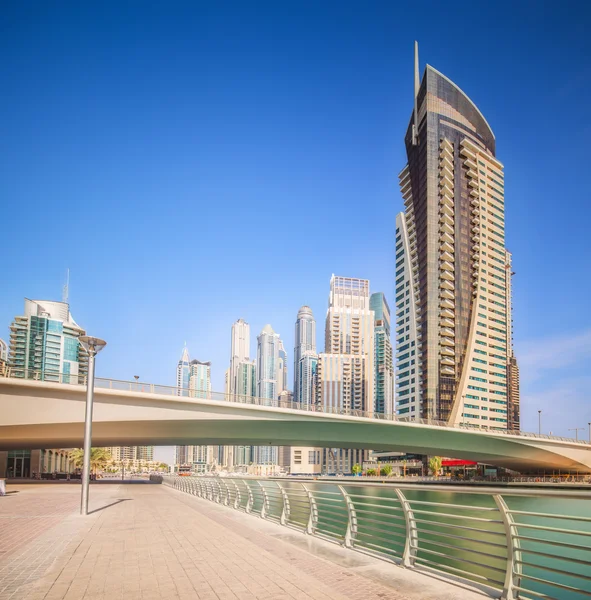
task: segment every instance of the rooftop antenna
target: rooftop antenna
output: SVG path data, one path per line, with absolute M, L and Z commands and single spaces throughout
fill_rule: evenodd
M 418 45 L 418 41 L 415 41 L 414 48 L 414 109 L 412 133 L 412 145 L 418 145 L 418 119 L 417 100 L 420 86 L 419 65 Z
M 70 270 L 68 267 L 67 272 L 67 276 L 66 283 L 63 287 L 62 292 L 62 302 L 67 303 L 68 303 L 69 299 L 69 284 L 70 274 Z

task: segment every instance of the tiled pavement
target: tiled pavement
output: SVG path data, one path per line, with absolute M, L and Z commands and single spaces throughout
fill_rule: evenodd
M 49 487 L 45 485 L 11 486 L 9 490 L 19 492 L 0 499 L 0 553 L 0 600 L 153 599 L 256 600 L 403 600 L 410 599 L 453 600 L 483 598 L 481 594 L 394 566 L 256 518 L 159 485 L 92 485 L 91 490 L 91 510 L 99 509 L 84 519 L 77 515 L 80 487 L 76 485 Z

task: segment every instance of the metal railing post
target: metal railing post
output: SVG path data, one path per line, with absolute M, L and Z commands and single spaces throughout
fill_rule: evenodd
M 411 568 L 415 566 L 415 561 L 418 548 L 418 534 L 415 517 L 410 503 L 400 489 L 396 488 L 395 491 L 401 504 L 405 516 L 406 532 L 405 546 L 402 559 L 402 565 L 407 568 Z
M 318 520 L 318 509 L 316 501 L 312 493 L 308 487 L 304 484 L 301 485 L 307 494 L 310 508 L 308 522 L 304 532 L 312 536 L 315 532 Z
M 344 540 L 344 546 L 351 549 L 354 545 L 355 538 L 357 531 L 357 517 L 355 507 L 352 500 L 343 487 L 340 484 L 338 487 L 346 503 L 348 516 L 347 527 Z
M 515 588 L 521 585 L 520 577 L 521 571 L 521 553 L 519 540 L 514 537 L 515 530 L 517 525 L 504 499 L 501 495 L 495 494 L 493 498 L 499 510 L 502 519 L 506 537 L 507 553 L 507 560 L 504 586 L 501 600 L 516 600 L 519 596 L 519 591 Z
M 253 493 L 251 488 L 245 480 L 242 480 L 242 481 L 246 488 L 248 492 L 248 498 L 245 510 L 246 513 L 251 513 L 254 502 L 254 498 Z
M 286 525 L 290 515 L 290 505 L 288 496 L 287 491 L 283 488 L 279 482 L 276 482 L 281 492 L 283 502 L 282 511 L 280 518 L 280 525 Z
M 266 519 L 267 512 L 268 510 L 268 495 L 264 487 L 261 483 L 261 482 L 257 480 L 262 492 L 263 498 L 262 506 L 260 515 L 262 519 Z
M 235 481 L 232 481 L 233 486 L 234 484 L 235 492 L 234 506 L 235 510 L 240 508 L 241 500 L 241 495 L 240 490 L 238 486 Z

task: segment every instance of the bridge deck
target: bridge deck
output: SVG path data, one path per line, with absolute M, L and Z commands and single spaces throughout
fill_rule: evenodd
M 79 484 L 9 485 L 7 497 L 0 497 L 0 599 L 56 600 L 103 599 L 182 599 L 223 600 L 229 599 L 368 600 L 436 599 L 455 600 L 483 598 L 482 594 L 418 573 L 410 572 L 398 567 L 280 527 L 159 485 L 99 484 L 91 486 L 91 515 L 86 518 L 78 517 Z

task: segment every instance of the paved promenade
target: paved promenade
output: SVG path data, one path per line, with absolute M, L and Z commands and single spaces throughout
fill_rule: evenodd
M 348 600 L 482 600 L 488 596 L 430 576 L 402 569 L 388 563 L 238 512 L 160 485 L 111 483 L 91 485 L 91 515 L 85 518 L 78 516 L 80 487 L 74 484 L 8 486 L 8 496 L 0 498 L 0 600 L 152 599 L 245 600 Z

